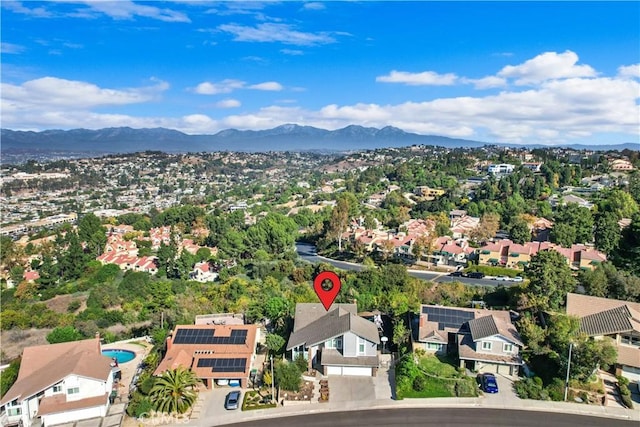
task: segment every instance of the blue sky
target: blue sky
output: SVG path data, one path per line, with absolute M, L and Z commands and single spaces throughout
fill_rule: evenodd
M 189 133 L 215 133 L 226 128 L 265 130 L 288 122 L 334 130 L 352 124 L 382 128 L 390 124 L 409 132 L 508 143 L 606 143 L 639 142 L 640 126 L 640 2 L 350 2 L 70 1 L 40 2 L 1 1 L 2 128 L 29 130 L 118 127 L 166 127 Z

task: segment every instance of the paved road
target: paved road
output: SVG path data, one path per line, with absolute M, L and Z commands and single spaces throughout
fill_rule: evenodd
M 241 427 L 274 427 L 293 426 L 316 427 L 349 427 L 374 426 L 395 427 L 432 425 L 437 426 L 455 426 L 494 427 L 507 426 L 532 427 L 537 426 L 552 427 L 626 427 L 637 426 L 637 422 L 569 414 L 555 413 L 539 413 L 505 409 L 463 408 L 399 408 L 397 409 L 378 409 L 363 411 L 354 411 L 307 414 L 307 415 L 265 419 L 227 425 Z
M 468 285 L 481 286 L 489 286 L 493 287 L 498 285 L 509 286 L 514 282 L 498 282 L 494 280 L 465 278 L 466 277 L 454 277 L 450 276 L 446 273 L 441 273 L 425 271 L 408 270 L 409 275 L 420 279 L 444 283 L 458 281 Z M 314 245 L 306 243 L 298 242 L 296 245 L 296 250 L 301 259 L 314 263 L 327 263 L 332 265 L 337 268 L 352 271 L 362 271 L 365 267 L 359 264 L 335 260 L 318 255 Z

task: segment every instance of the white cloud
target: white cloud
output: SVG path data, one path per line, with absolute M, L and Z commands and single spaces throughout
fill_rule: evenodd
M 627 66 L 622 66 L 618 68 L 618 76 L 623 77 L 640 78 L 640 63 L 636 64 L 635 64 Z
M 124 89 L 122 90 L 101 88 L 94 84 L 80 81 L 67 80 L 53 77 L 45 77 L 28 81 L 19 86 L 7 83 L 2 83 L 2 100 L 15 108 L 20 109 L 26 112 L 32 109 L 39 111 L 47 108 L 58 107 L 86 108 L 110 105 L 124 105 L 144 102 L 154 99 L 162 92 L 168 89 L 168 83 L 160 81 L 154 79 L 154 86 Z
M 195 93 L 206 95 L 211 95 L 225 93 L 229 93 L 236 89 L 244 88 L 245 82 L 238 80 L 230 79 L 226 79 L 218 83 L 206 82 L 199 83 L 194 90 Z
M 236 108 L 241 106 L 241 102 L 239 100 L 233 99 L 225 99 L 216 103 L 216 107 L 221 108 Z
M 299 56 L 304 54 L 305 53 L 301 50 L 291 49 L 281 49 L 280 51 L 282 54 L 294 56 Z
M 218 30 L 229 33 L 234 35 L 234 41 L 253 42 L 279 42 L 285 44 L 304 46 L 309 46 L 333 43 L 337 41 L 327 32 L 312 33 L 297 31 L 291 25 L 275 23 L 263 23 L 253 27 L 245 26 L 237 24 L 226 24 L 218 26 Z
M 551 52 L 546 52 L 535 57 L 519 65 L 514 66 L 510 65 L 503 68 L 498 74 L 499 77 L 516 79 L 516 84 L 521 85 L 537 84 L 549 80 L 554 79 L 578 77 L 595 77 L 596 73 L 594 69 L 587 65 L 577 65 L 578 59 L 578 55 L 570 50 L 563 53 Z
M 191 22 L 188 16 L 183 13 L 166 8 L 161 8 L 149 5 L 149 3 L 143 4 L 135 3 L 129 0 L 121 0 L 117 1 L 90 1 L 78 2 L 87 6 L 93 11 L 104 14 L 116 20 L 131 20 L 138 16 L 142 17 L 155 19 L 166 22 Z
M 439 74 L 432 71 L 428 71 L 417 73 L 413 73 L 393 70 L 388 75 L 375 77 L 377 82 L 394 83 L 401 83 L 409 85 L 452 85 L 457 81 L 457 76 L 451 73 L 443 74 Z
M 506 86 L 506 79 L 500 77 L 492 76 L 488 76 L 483 78 L 477 79 L 473 79 L 465 78 L 461 79 L 462 82 L 472 84 L 474 85 L 476 89 L 486 89 L 493 88 L 502 87 Z
M 270 82 L 265 82 L 248 86 L 249 89 L 252 89 L 264 91 L 280 91 L 284 88 L 283 87 L 280 83 L 273 81 L 268 81 Z
M 326 9 L 326 7 L 324 3 L 320 2 L 308 2 L 303 4 L 303 9 L 308 10 L 322 10 Z
M 2 7 L 15 13 L 19 13 L 24 14 L 35 17 L 44 18 L 52 17 L 52 13 L 43 7 L 28 8 L 18 1 L 2 1 L 0 4 Z
M 5 42 L 1 42 L 0 45 L 0 53 L 5 54 L 17 54 L 21 53 L 25 50 L 24 46 L 19 45 Z

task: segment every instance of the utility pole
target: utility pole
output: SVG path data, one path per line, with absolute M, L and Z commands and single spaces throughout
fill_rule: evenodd
M 273 365 L 273 355 L 270 356 L 271 368 L 271 378 L 272 398 L 272 402 L 274 401 L 275 397 L 275 390 L 274 386 L 275 382 L 274 372 Z
M 564 401 L 567 401 L 569 382 L 570 369 L 571 359 L 572 349 L 573 343 L 570 343 L 569 349 L 568 364 L 567 368 L 565 386 L 564 397 Z

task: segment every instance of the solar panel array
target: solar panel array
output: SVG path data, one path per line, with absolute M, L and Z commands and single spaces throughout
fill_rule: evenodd
M 215 344 L 222 345 L 227 344 L 240 345 L 246 343 L 247 334 L 247 330 L 232 329 L 230 335 L 231 336 L 218 337 L 214 336 L 215 330 L 211 329 L 198 328 L 190 329 L 178 329 L 173 342 L 175 344 Z
M 442 307 L 434 307 L 424 306 L 421 313 L 428 315 L 428 320 L 432 322 L 437 322 L 440 330 L 447 328 L 460 328 L 465 322 L 474 319 L 474 313 L 460 310 Z
M 213 372 L 245 372 L 247 358 L 203 358 L 198 360 L 197 367 L 211 367 Z

